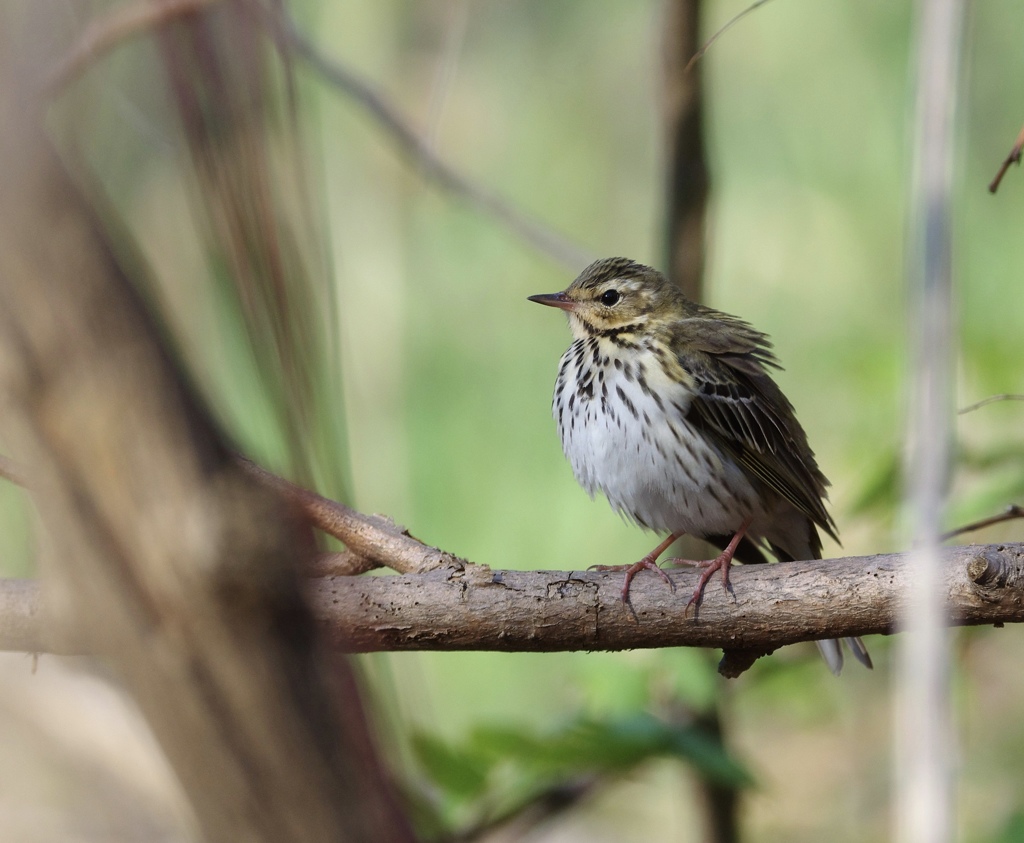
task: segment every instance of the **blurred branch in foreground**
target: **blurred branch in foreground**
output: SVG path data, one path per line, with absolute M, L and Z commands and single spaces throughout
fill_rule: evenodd
M 47 618 L 58 618 L 63 643 L 104 658 L 131 691 L 184 787 L 205 841 L 411 840 L 374 752 L 349 665 L 321 648 L 293 566 L 295 555 L 311 545 L 307 530 L 280 500 L 239 468 L 179 371 L 117 256 L 119 252 L 55 155 L 43 130 L 42 106 L 30 93 L 38 90 L 60 3 L 37 3 L 25 14 L 4 16 L 0 96 L 0 397 L 4 438 L 25 463 L 40 516 Z
M 173 20 L 196 12 L 222 0 L 161 0 L 161 2 L 146 2 L 130 3 L 116 7 L 105 15 L 92 21 L 80 35 L 72 49 L 50 73 L 46 86 L 49 90 L 58 90 L 82 73 L 90 64 L 128 39 L 165 25 Z
M 348 652 L 431 650 L 444 651 L 486 650 L 514 652 L 597 651 L 684 646 L 726 649 L 728 671 L 744 653 L 771 651 L 785 645 L 825 638 L 894 633 L 898 628 L 911 572 L 904 553 L 736 567 L 731 574 L 734 595 L 710 587 L 696 617 L 683 611 L 684 602 L 656 577 L 637 577 L 631 591 L 635 617 L 620 599 L 621 576 L 609 573 L 571 571 L 501 571 L 455 559 L 428 573 L 379 577 L 329 577 L 309 581 L 307 589 L 324 636 L 334 648 Z M 943 553 L 941 577 L 948 604 L 946 619 L 950 625 L 980 625 L 1024 622 L 1024 543 L 947 548 Z M 82 651 L 37 615 L 39 590 L 21 580 L 0 580 L 0 649 L 69 653 Z M 672 572 L 679 592 L 688 593 L 697 572 Z

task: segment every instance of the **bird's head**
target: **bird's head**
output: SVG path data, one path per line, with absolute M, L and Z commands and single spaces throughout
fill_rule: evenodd
M 659 323 L 678 315 L 681 298 L 680 291 L 657 270 L 625 258 L 608 258 L 591 263 L 563 292 L 530 296 L 528 300 L 566 310 L 574 337 L 579 338 L 622 331 L 641 331 L 653 329 Z

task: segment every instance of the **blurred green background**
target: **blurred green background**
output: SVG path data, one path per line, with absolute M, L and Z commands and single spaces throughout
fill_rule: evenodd
M 344 495 L 362 511 L 386 513 L 431 544 L 492 567 L 567 569 L 636 560 L 654 542 L 579 490 L 563 457 L 548 407 L 558 358 L 570 340 L 563 318 L 526 302 L 526 295 L 562 290 L 579 270 L 538 253 L 492 219 L 427 182 L 360 107 L 300 64 L 296 68 L 299 134 L 320 239 L 336 288 L 341 383 L 321 404 L 334 439 L 317 453 L 325 494 Z M 824 553 L 857 555 L 901 549 L 897 485 L 892 478 L 903 434 L 906 329 L 903 252 L 908 181 L 912 5 L 885 1 L 776 0 L 740 22 L 713 46 L 704 61 L 712 196 L 709 214 L 707 300 L 770 333 L 785 369 L 779 376 L 833 485 L 832 508 L 844 543 Z M 663 264 L 664 155 L 659 101 L 664 5 L 652 0 L 471 0 L 353 0 L 294 4 L 298 24 L 327 53 L 380 86 L 448 162 L 593 254 Z M 851 666 L 837 681 L 808 646 L 787 648 L 729 684 L 715 677 L 715 654 L 676 650 L 605 654 L 395 654 L 364 659 L 385 731 L 398 732 L 392 752 L 412 769 L 412 729 L 458 744 L 481 725 L 547 731 L 577 716 L 625 716 L 678 703 L 694 711 L 721 705 L 731 751 L 757 778 L 741 805 L 745 839 L 761 841 L 884 840 L 890 827 L 891 684 L 888 640 L 869 640 L 876 671 Z M 103 59 L 73 90 L 92 112 L 77 143 L 153 268 L 161 298 L 208 399 L 231 432 L 255 457 L 282 471 L 284 447 L 239 330 L 216 300 L 193 210 L 195 188 L 168 106 L 153 44 L 139 39 Z M 985 189 L 1024 121 L 1024 6 L 1013 0 L 989 0 L 971 6 L 958 125 L 955 251 L 961 342 L 956 400 L 961 407 L 996 393 L 1024 393 L 1023 174 L 1013 168 L 995 197 Z M 1008 628 L 955 632 L 960 840 L 1021 840 L 1024 682 L 1017 660 L 1023 632 Z M 638 767 L 531 840 L 700 840 L 698 811 L 686 767 L 665 759 Z M 989 515 L 1024 496 L 1024 404 L 1006 401 L 960 417 L 949 524 Z M 31 571 L 29 512 L 21 492 L 0 484 L 0 542 L 7 575 Z M 744 7 L 744 2 L 708 2 L 703 17 L 707 36 Z M 1020 540 L 1022 528 L 1012 522 L 971 538 L 978 541 Z

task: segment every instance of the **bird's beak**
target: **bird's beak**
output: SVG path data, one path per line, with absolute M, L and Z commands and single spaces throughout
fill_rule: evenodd
M 567 311 L 573 310 L 577 304 L 563 292 L 552 294 L 544 294 L 529 296 L 527 300 L 547 306 L 555 307 Z

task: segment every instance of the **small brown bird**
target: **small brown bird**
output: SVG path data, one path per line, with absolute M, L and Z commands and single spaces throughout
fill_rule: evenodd
M 726 589 L 731 559 L 749 563 L 767 561 L 762 551 L 766 547 L 779 561 L 821 559 L 820 528 L 836 539 L 835 526 L 824 505 L 827 484 L 791 405 L 768 373 L 778 366 L 766 336 L 738 318 L 691 301 L 658 271 L 625 258 L 609 258 L 592 263 L 561 293 L 531 296 L 529 300 L 566 311 L 574 340 L 561 359 L 552 405 L 563 447 L 576 479 L 592 497 L 600 490 L 614 509 L 643 528 L 669 534 L 652 552 L 631 566 L 596 566 L 626 572 L 622 600 L 627 601 L 632 578 L 646 567 L 671 582 L 656 560 L 679 537 L 687 533 L 724 549 L 713 561 L 669 560 L 704 568 L 688 605 L 699 606 L 707 581 L 720 569 Z M 844 658 L 837 640 L 817 642 L 833 673 L 839 674 Z M 859 638 L 847 638 L 854 657 L 870 668 L 870 657 Z

